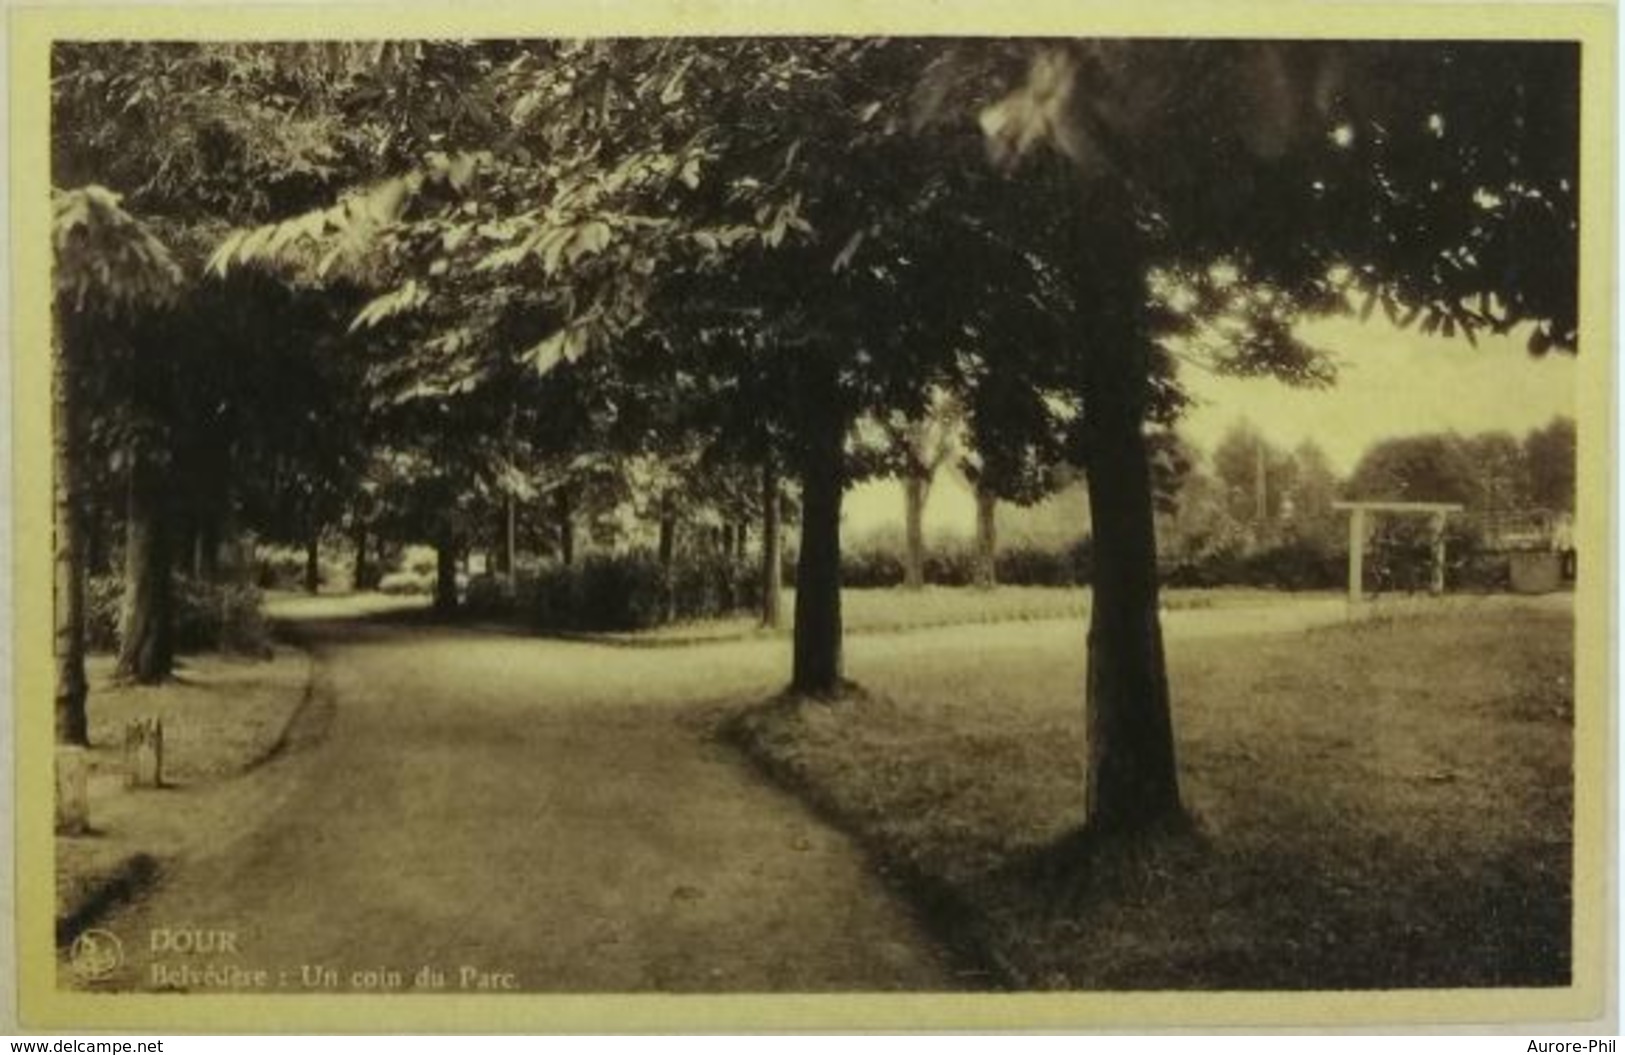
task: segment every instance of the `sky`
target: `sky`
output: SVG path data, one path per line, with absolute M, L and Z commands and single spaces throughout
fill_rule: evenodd
M 1560 415 L 1576 416 L 1578 365 L 1572 356 L 1554 352 L 1540 359 L 1528 355 L 1522 333 L 1499 337 L 1481 335 L 1476 349 L 1463 338 L 1426 337 L 1414 329 L 1402 331 L 1378 316 L 1366 322 L 1340 317 L 1303 323 L 1298 334 L 1338 362 L 1338 381 L 1324 390 L 1295 389 L 1272 379 L 1221 378 L 1186 365 L 1180 375 L 1197 402 L 1179 426 L 1183 435 L 1206 453 L 1239 420 L 1249 421 L 1272 444 L 1289 449 L 1310 438 L 1320 446 L 1340 476 L 1351 471 L 1368 445 L 1385 438 L 1425 432 L 1506 430 L 1518 437 Z M 852 489 L 845 502 L 845 530 L 854 537 L 902 523 L 903 497 L 895 481 L 875 481 Z M 974 499 L 958 474 L 943 473 L 931 495 L 926 521 L 928 535 L 969 535 L 974 525 Z

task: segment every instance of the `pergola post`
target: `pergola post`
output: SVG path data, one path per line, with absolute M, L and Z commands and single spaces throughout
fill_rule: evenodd
M 1428 592 L 1434 596 L 1442 595 L 1445 583 L 1445 527 L 1448 513 L 1459 512 L 1463 507 L 1455 503 L 1402 502 L 1394 501 L 1348 501 L 1333 503 L 1333 508 L 1350 512 L 1349 533 L 1348 597 L 1351 609 L 1363 600 L 1363 571 L 1367 512 L 1429 516 L 1431 531 L 1431 570 Z
M 1446 557 L 1445 545 L 1445 513 L 1441 511 L 1434 514 L 1431 519 L 1431 527 L 1432 557 L 1431 566 L 1430 595 L 1441 596 L 1444 590 Z
M 1350 513 L 1349 530 L 1348 599 L 1351 604 L 1358 604 L 1363 598 L 1363 559 L 1366 536 L 1365 523 L 1365 510 L 1361 508 L 1353 508 Z

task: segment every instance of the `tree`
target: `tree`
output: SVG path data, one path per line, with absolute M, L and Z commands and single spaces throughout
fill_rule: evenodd
M 360 49 L 353 47 L 69 42 L 52 48 L 52 169 L 58 181 L 106 183 L 161 234 L 182 271 L 196 273 L 200 248 L 213 242 L 225 225 L 301 206 L 324 194 L 348 165 L 371 163 L 379 152 L 375 128 L 345 122 L 339 101 L 369 77 Z M 126 563 L 119 664 L 120 675 L 144 682 L 167 677 L 171 664 L 170 577 L 178 531 L 189 530 L 203 570 L 211 563 L 198 541 L 218 532 L 229 501 L 232 441 L 211 418 L 236 379 L 217 353 L 245 335 L 230 328 L 248 310 L 241 300 L 204 294 L 193 284 L 172 310 L 127 331 L 140 357 L 139 367 L 123 361 L 125 385 L 105 384 L 94 424 L 116 451 L 125 489 Z M 191 501 L 176 501 L 180 483 Z
M 1480 496 L 1475 467 L 1466 443 L 1456 434 L 1428 434 L 1382 440 L 1365 452 L 1350 477 L 1346 489 L 1350 497 L 1361 499 L 1456 503 L 1475 506 Z
M 930 396 L 926 412 L 916 417 L 893 413 L 883 424 L 889 441 L 887 454 L 903 484 L 905 507 L 904 589 L 918 590 L 924 587 L 924 513 L 937 473 L 955 454 L 960 413 L 947 393 L 939 389 Z
M 53 443 L 55 564 L 56 740 L 61 744 L 88 745 L 87 686 L 84 670 L 84 586 L 80 514 L 83 426 L 79 408 L 97 354 L 129 318 L 171 302 L 179 289 L 182 275 L 165 246 L 139 221 L 124 210 L 117 195 L 99 186 L 53 192 L 54 317 L 53 338 L 53 408 L 56 416 Z
M 1339 310 L 1352 304 L 1450 336 L 1534 321 L 1529 348 L 1537 354 L 1576 342 L 1577 49 L 1570 45 L 1083 41 L 1026 45 L 970 45 L 942 63 L 928 93 L 935 113 L 977 113 L 996 160 L 1011 165 L 1049 146 L 1075 173 L 1077 206 L 1054 221 L 1070 234 L 1069 273 L 1081 306 L 1076 336 L 1089 350 L 1082 387 L 1084 436 L 1098 569 L 1089 638 L 1087 827 L 1095 831 L 1143 832 L 1182 821 L 1159 623 L 1149 468 L 1143 429 L 1151 386 L 1153 323 L 1146 310 L 1151 287 L 1165 280 L 1199 300 L 1205 277 L 1264 299 L 1255 340 L 1236 343 L 1235 366 L 1250 372 L 1299 377 L 1317 361 L 1291 338 L 1290 321 L 1301 312 Z M 1537 273 L 1519 263 L 1532 257 L 1550 262 Z
M 1326 384 L 1330 367 L 1292 329 L 1304 313 L 1374 309 L 1446 336 L 1529 324 L 1534 352 L 1574 345 L 1575 49 L 1562 45 L 1137 41 L 977 42 L 752 39 L 516 43 L 472 94 L 493 104 L 498 133 L 469 123 L 424 144 L 406 173 L 356 188 L 327 209 L 231 236 L 215 258 L 227 265 L 313 242 L 316 259 L 379 258 L 380 293 L 356 318 L 362 328 L 404 315 L 436 320 L 424 340 L 447 363 L 519 361 L 543 372 L 649 341 L 686 363 L 706 363 L 697 333 L 755 331 L 757 340 L 731 342 L 719 368 L 728 377 L 770 378 L 795 397 L 773 402 L 776 452 L 800 486 L 802 523 L 792 689 L 813 697 L 841 691 L 839 528 L 851 425 L 868 413 L 920 414 L 933 384 L 960 390 L 997 351 L 974 348 L 988 321 L 982 260 L 996 261 L 1001 304 L 1043 303 L 1067 334 L 1058 375 L 1073 407 L 1071 456 L 1086 467 L 1098 568 L 1090 630 L 1088 825 L 1133 832 L 1181 819 L 1157 607 L 1152 428 L 1169 428 L 1184 400 L 1174 364 L 1190 357 L 1231 372 Z M 1552 264 L 1536 273 L 1519 264 L 1533 255 Z
M 1530 432 L 1523 441 L 1523 456 L 1527 469 L 1530 503 L 1537 508 L 1558 512 L 1575 512 L 1577 453 L 1575 422 L 1570 417 L 1557 417 L 1544 427 Z
M 641 342 L 664 348 L 680 358 L 708 352 L 695 335 L 755 328 L 757 339 L 727 345 L 727 376 L 774 379 L 782 393 L 770 402 L 771 455 L 801 483 L 801 534 L 793 688 L 816 696 L 840 691 L 839 531 L 841 495 L 850 479 L 845 453 L 847 430 L 869 408 L 917 410 L 940 364 L 953 356 L 961 320 L 940 305 L 974 303 L 974 286 L 948 266 L 995 241 L 989 226 L 962 223 L 963 205 L 998 181 L 980 167 L 942 162 L 975 150 L 963 137 L 916 135 L 907 118 L 909 90 L 937 46 L 925 41 L 611 41 L 527 45 L 490 79 L 510 123 L 506 135 L 431 151 L 411 172 L 356 191 L 327 210 L 231 236 L 214 256 L 217 270 L 314 242 L 318 259 L 381 258 L 384 291 L 356 317 L 368 327 L 402 315 L 437 316 L 443 325 L 429 345 L 448 360 L 483 354 L 514 358 L 544 372 L 589 354 L 616 358 Z M 709 292 L 686 303 L 668 294 L 705 283 Z

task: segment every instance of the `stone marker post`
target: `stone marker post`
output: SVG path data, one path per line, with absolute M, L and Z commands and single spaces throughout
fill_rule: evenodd
M 88 752 L 84 747 L 69 745 L 58 745 L 55 756 L 55 829 L 58 834 L 69 835 L 83 834 L 89 830 L 88 776 Z
M 126 786 L 156 788 L 162 786 L 163 728 L 161 720 L 157 718 L 139 718 L 126 725 L 124 752 L 126 779 Z

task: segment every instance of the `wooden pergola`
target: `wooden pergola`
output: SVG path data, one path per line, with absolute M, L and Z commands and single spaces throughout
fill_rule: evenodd
M 1461 511 L 1463 506 L 1458 503 L 1384 501 L 1338 501 L 1332 507 L 1350 513 L 1349 536 L 1348 599 L 1351 604 L 1363 600 L 1363 578 L 1367 512 L 1403 515 L 1420 515 L 1430 517 L 1432 530 L 1432 563 L 1429 594 L 1440 595 L 1444 588 L 1445 558 L 1445 525 L 1448 514 Z

